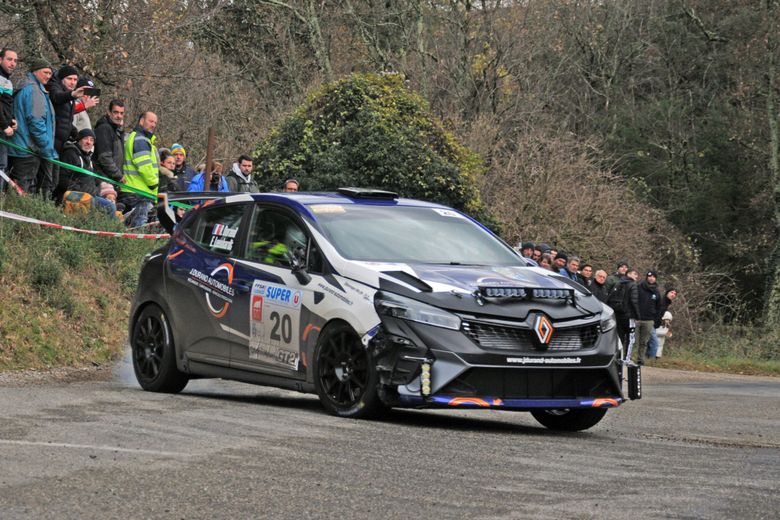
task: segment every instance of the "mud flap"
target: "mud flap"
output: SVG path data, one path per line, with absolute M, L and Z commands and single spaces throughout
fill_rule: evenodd
M 629 399 L 634 400 L 641 399 L 642 395 L 641 366 L 632 364 L 628 364 L 627 368 L 628 390 L 628 395 Z

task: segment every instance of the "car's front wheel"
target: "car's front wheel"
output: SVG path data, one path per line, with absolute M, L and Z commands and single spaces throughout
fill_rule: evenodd
M 323 405 L 330 413 L 338 416 L 354 418 L 372 418 L 381 415 L 387 408 L 379 398 L 377 386 L 378 377 L 370 355 L 352 328 L 345 323 L 336 323 L 324 329 L 318 340 L 314 355 L 314 369 L 316 390 Z
M 608 409 L 602 408 L 582 409 L 548 410 L 535 410 L 531 411 L 532 416 L 539 422 L 546 427 L 552 430 L 565 431 L 580 431 L 590 428 L 598 423 L 605 415 Z
M 170 393 L 178 393 L 188 384 L 189 376 L 179 371 L 176 366 L 174 342 L 168 321 L 162 309 L 155 304 L 146 306 L 136 319 L 132 330 L 131 343 L 133 365 L 137 380 L 142 388 L 148 391 Z

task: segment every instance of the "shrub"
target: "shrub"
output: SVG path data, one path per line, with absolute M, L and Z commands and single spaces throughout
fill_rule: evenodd
M 484 167 L 478 156 L 457 142 L 431 114 L 425 101 L 405 87 L 403 77 L 396 74 L 380 75 L 358 75 L 327 85 L 309 97 L 306 103 L 269 135 L 256 152 L 256 175 L 266 190 L 278 190 L 286 178 L 297 178 L 305 191 L 331 191 L 344 186 L 373 187 L 395 191 L 402 196 L 435 201 L 464 210 L 479 218 L 486 218 L 487 214 L 480 200 L 475 180 L 483 174 Z

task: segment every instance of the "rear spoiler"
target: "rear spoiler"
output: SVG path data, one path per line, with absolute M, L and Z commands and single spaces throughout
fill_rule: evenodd
M 158 193 L 157 215 L 160 225 L 171 235 L 176 224 L 180 220 L 172 208 L 171 203 L 183 201 L 199 201 L 223 199 L 229 196 L 237 194 L 233 192 L 182 192 Z

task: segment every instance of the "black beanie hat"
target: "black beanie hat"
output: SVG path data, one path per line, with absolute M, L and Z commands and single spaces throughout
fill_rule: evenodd
M 70 65 L 63 65 L 57 72 L 57 78 L 61 80 L 69 76 L 74 75 L 78 76 L 78 70 L 74 67 Z
M 96 137 L 94 131 L 90 128 L 84 128 L 78 132 L 78 138 L 76 139 L 80 140 L 85 137 L 90 137 L 94 138 Z

